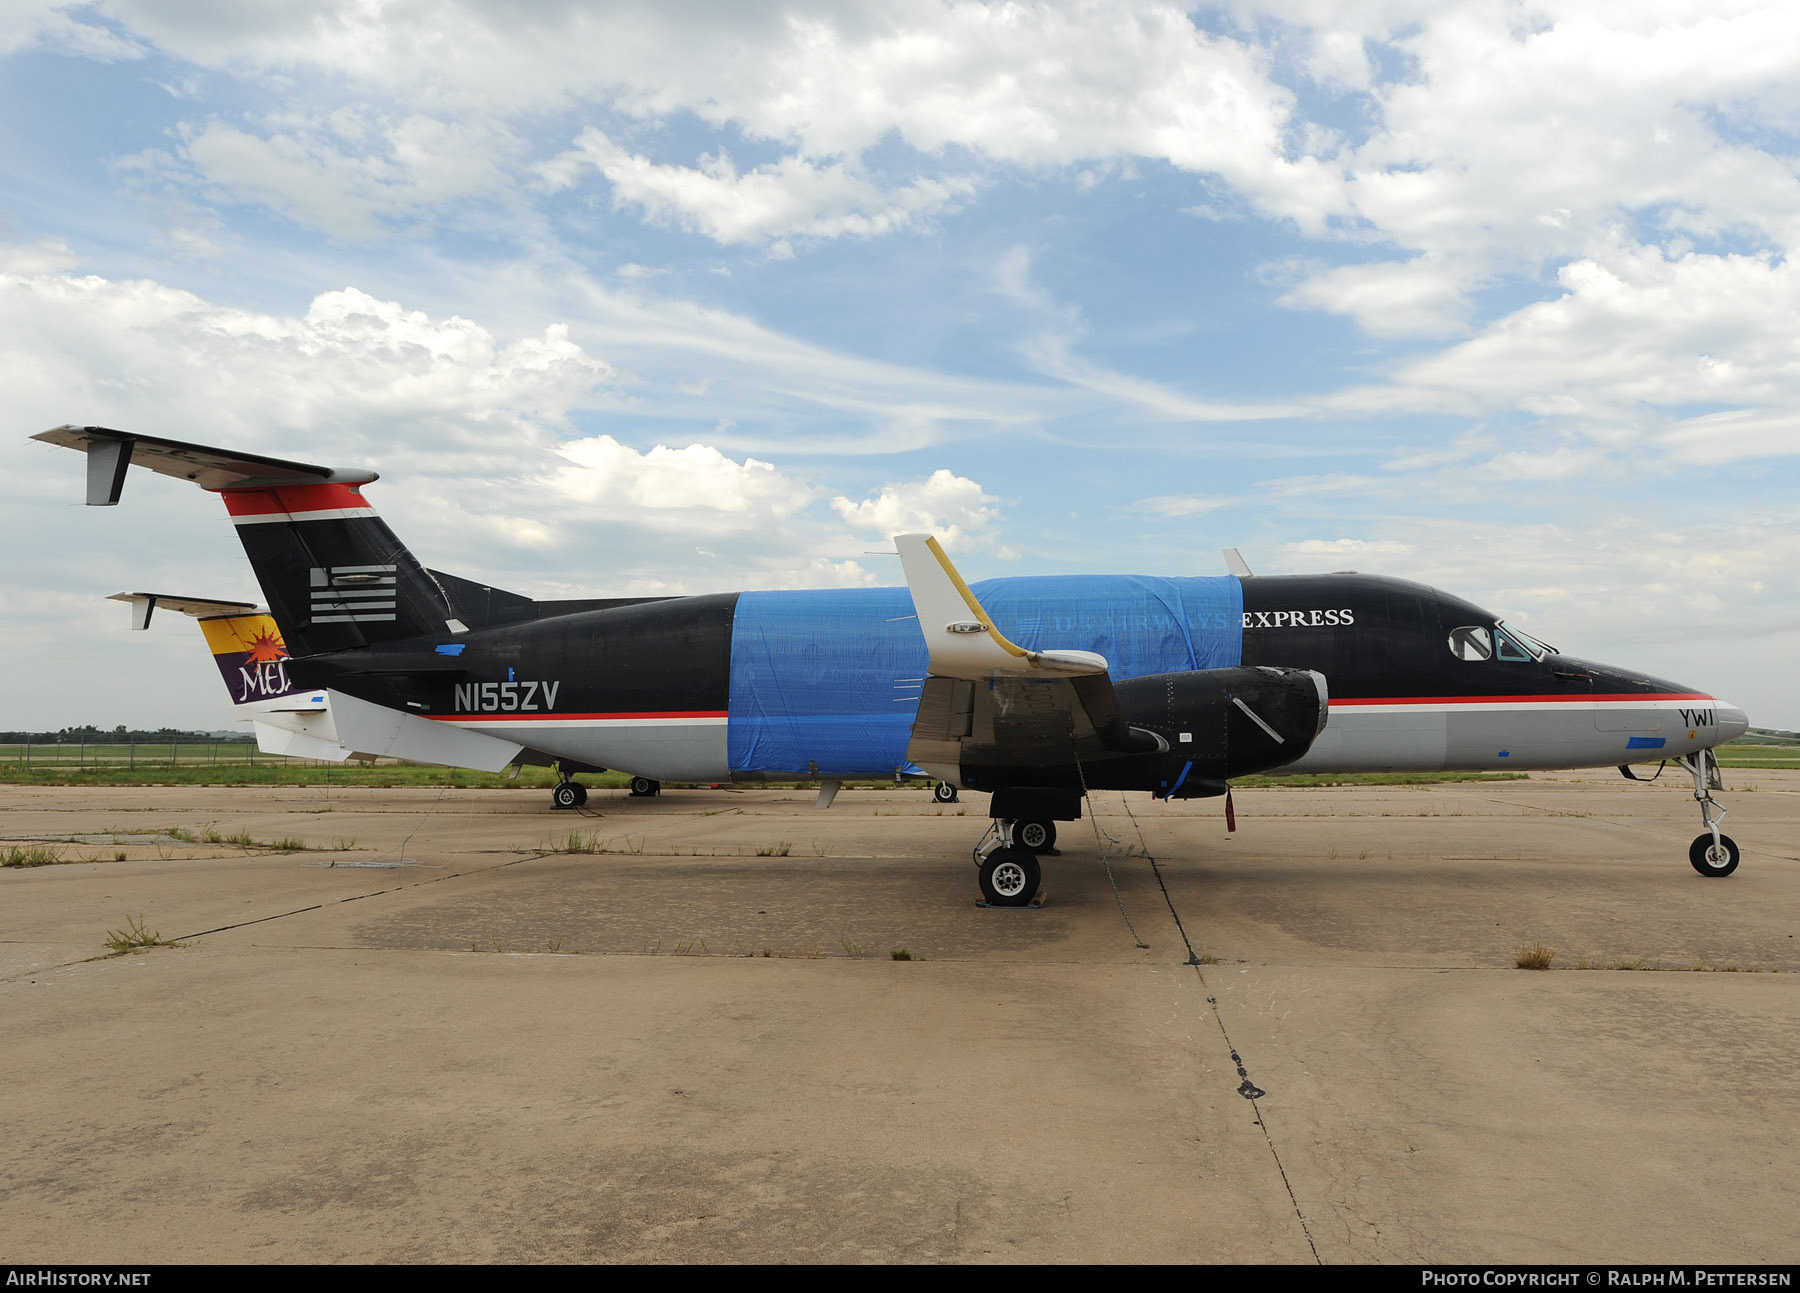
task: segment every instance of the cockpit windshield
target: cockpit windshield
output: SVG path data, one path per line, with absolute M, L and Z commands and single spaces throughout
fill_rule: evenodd
M 1533 661 L 1540 661 L 1550 654 L 1556 654 L 1558 649 L 1543 642 L 1515 627 L 1507 625 L 1503 622 L 1497 622 L 1496 631 L 1499 636 L 1510 639 L 1522 649 Z
M 1554 649 L 1518 629 L 1497 621 L 1491 630 L 1484 625 L 1467 625 L 1451 630 L 1448 641 L 1450 651 L 1456 658 L 1467 661 L 1495 660 L 1520 663 L 1541 661 L 1548 655 L 1554 653 Z

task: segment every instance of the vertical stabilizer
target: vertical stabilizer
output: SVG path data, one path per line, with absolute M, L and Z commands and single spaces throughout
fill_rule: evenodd
M 220 490 L 271 611 L 293 655 L 302 656 L 432 634 L 463 631 L 445 591 L 396 537 L 353 483 Z

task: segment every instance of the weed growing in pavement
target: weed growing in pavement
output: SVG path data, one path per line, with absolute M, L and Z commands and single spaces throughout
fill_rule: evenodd
M 159 932 L 147 930 L 144 918 L 141 914 L 135 917 L 127 915 L 125 928 L 121 930 L 108 930 L 104 944 L 116 955 L 122 955 L 136 950 L 157 946 L 180 946 L 176 941 L 163 939 Z
M 1518 969 L 1547 970 L 1556 956 L 1557 949 L 1546 946 L 1539 941 L 1522 945 L 1517 954 L 1515 964 Z

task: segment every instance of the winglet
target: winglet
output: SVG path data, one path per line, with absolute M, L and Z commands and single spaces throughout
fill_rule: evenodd
M 1233 547 L 1222 550 L 1228 571 L 1233 577 L 1246 578 L 1254 577 L 1252 571 L 1237 548 Z
M 939 676 L 981 680 L 996 674 L 1071 676 L 1105 673 L 1109 665 L 1104 657 L 1092 652 L 1072 650 L 1028 651 L 1003 636 L 934 537 L 922 534 L 896 536 L 895 540 L 930 657 L 930 673 Z

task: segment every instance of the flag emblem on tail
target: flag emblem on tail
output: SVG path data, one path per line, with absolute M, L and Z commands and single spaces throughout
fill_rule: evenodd
M 356 565 L 310 568 L 312 623 L 359 623 L 390 622 L 396 620 L 396 565 Z

